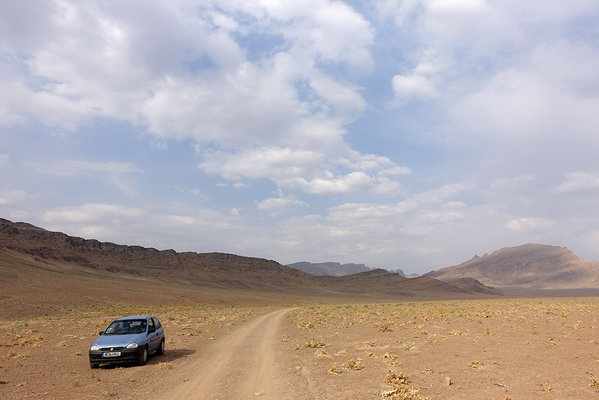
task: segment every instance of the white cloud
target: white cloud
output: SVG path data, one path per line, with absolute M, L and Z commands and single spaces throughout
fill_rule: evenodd
M 599 117 L 595 111 L 599 106 L 599 81 L 589 69 L 599 68 L 599 58 L 596 51 L 585 46 L 571 43 L 560 42 L 537 47 L 519 68 L 512 68 L 497 74 L 483 88 L 465 97 L 455 105 L 454 114 L 471 132 L 479 132 L 497 137 L 502 140 L 520 141 L 530 138 L 547 140 L 558 137 L 581 138 L 597 143 L 594 127 L 599 121 Z M 562 142 L 557 142 L 557 146 L 562 146 Z
M 0 153 L 0 168 L 6 168 L 9 166 L 10 162 L 10 155 L 5 153 Z
M 529 184 L 535 180 L 535 177 L 531 175 L 524 175 L 520 176 L 506 178 L 499 178 L 495 179 L 489 184 L 490 188 L 496 191 L 500 191 L 511 190 L 515 188 L 520 188 L 524 185 Z
M 192 138 L 201 143 L 216 143 L 226 146 L 278 144 L 317 148 L 339 144 L 345 132 L 343 126 L 356 118 L 365 105 L 357 87 L 337 79 L 321 63 L 334 62 L 366 70 L 373 64 L 368 48 L 374 38 L 371 26 L 363 17 L 341 2 L 319 1 L 308 3 L 253 3 L 228 1 L 217 7 L 210 4 L 173 4 L 167 7 L 157 3 L 142 7 L 126 3 L 115 13 L 115 8 L 103 3 L 56 3 L 48 13 L 37 15 L 37 25 L 49 24 L 52 29 L 31 31 L 33 46 L 23 48 L 18 37 L 9 36 L 3 45 L 24 61 L 21 75 L 11 77 L 0 84 L 11 103 L 0 102 L 0 124 L 24 123 L 31 115 L 46 124 L 62 126 L 71 130 L 95 117 L 107 117 L 145 127 L 156 136 L 163 138 Z M 265 53 L 257 60 L 252 60 L 235 40 L 253 33 L 266 34 L 274 38 L 284 38 L 287 43 L 279 52 Z M 316 98 L 304 98 L 296 83 L 305 80 L 314 90 Z M 15 19 L 26 18 L 26 9 L 13 8 Z M 34 86 L 26 84 L 25 79 L 43 83 Z M 246 18 L 248 13 L 257 19 Z
M 526 232 L 533 232 L 550 230 L 555 226 L 554 222 L 546 219 L 540 218 L 520 218 L 508 221 L 504 226 L 508 229 L 519 233 Z
M 86 224 L 95 223 L 103 225 L 120 225 L 126 221 L 130 222 L 137 221 L 145 214 L 143 210 L 138 208 L 133 208 L 110 204 L 92 203 L 76 207 L 63 207 L 45 212 L 42 216 L 43 222 L 55 223 L 64 221 L 67 224 L 75 222 L 79 224 Z
M 565 180 L 556 187 L 555 190 L 556 193 L 580 193 L 584 192 L 593 191 L 599 189 L 599 176 L 592 174 L 581 172 L 574 172 L 567 175 Z
M 46 210 L 41 216 L 41 223 L 43 227 L 90 239 L 95 239 L 129 245 L 133 244 L 162 249 L 171 248 L 181 251 L 223 251 L 222 244 L 226 239 L 241 243 L 244 236 L 252 236 L 241 227 L 245 225 L 239 221 L 235 222 L 236 215 L 225 215 L 206 209 L 194 208 L 193 213 L 177 212 L 137 207 L 128 207 L 115 204 L 97 203 L 90 203 L 72 207 L 63 207 Z M 237 248 L 234 243 L 229 251 L 239 250 L 245 252 L 251 248 Z
M 263 148 L 252 149 L 239 153 L 231 153 L 222 151 L 202 154 L 204 159 L 200 166 L 202 170 L 208 173 L 218 174 L 228 179 L 237 180 L 243 178 L 261 179 L 268 178 L 278 179 L 304 175 L 308 171 L 321 163 L 324 155 L 318 152 L 307 150 L 298 150 L 287 147 L 283 148 L 273 147 L 261 147 Z
M 330 160 L 324 152 L 274 147 L 263 147 L 234 153 L 222 151 L 202 153 L 204 160 L 199 166 L 204 172 L 220 175 L 229 180 L 256 179 L 270 179 L 281 188 L 298 190 L 306 193 L 322 195 L 352 193 L 370 190 L 380 194 L 389 195 L 397 194 L 401 187 L 400 183 L 392 178 L 411 173 L 409 168 L 399 166 L 386 157 L 368 154 L 364 155 L 342 146 L 328 156 L 336 155 Z
M 259 202 L 257 202 L 257 207 L 262 211 L 270 213 L 274 215 L 279 215 L 287 210 L 298 207 L 306 207 L 309 205 L 305 202 L 297 199 L 292 196 L 285 196 L 280 192 L 278 197 L 272 197 Z
M 433 98 L 438 96 L 438 92 L 430 78 L 419 74 L 412 74 L 410 75 L 395 75 L 392 80 L 392 84 L 395 95 L 400 101 L 407 101 L 413 98 Z
M 0 197 L 0 205 L 5 206 L 17 206 L 20 204 L 32 199 L 35 196 L 33 196 L 22 190 L 10 190 L 8 191 L 3 191 Z
M 331 194 L 346 193 L 350 193 L 366 189 L 373 185 L 373 178 L 363 172 L 357 171 L 359 172 L 352 172 L 346 175 L 334 177 L 330 174 L 326 174 L 330 176 L 315 177 L 311 179 L 298 178 L 290 185 L 296 187 L 308 193 L 324 195 Z
M 31 162 L 27 165 L 41 173 L 68 176 L 96 174 L 122 174 L 137 173 L 142 171 L 137 166 L 131 163 L 123 162 L 94 162 L 79 160 L 58 160 L 50 162 Z
M 420 194 L 414 197 L 419 201 L 425 203 L 439 203 L 449 199 L 453 198 L 462 193 L 474 190 L 476 187 L 470 184 L 448 184 L 436 189 Z

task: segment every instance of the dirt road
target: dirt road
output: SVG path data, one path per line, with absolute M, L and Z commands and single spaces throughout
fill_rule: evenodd
M 171 391 L 165 394 L 164 399 L 225 399 L 230 400 L 241 399 L 245 400 L 257 397 L 261 399 L 276 399 L 284 388 L 280 387 L 281 380 L 277 379 L 282 370 L 278 365 L 275 348 L 280 341 L 280 327 L 283 317 L 292 309 L 283 309 L 263 315 L 241 326 L 206 349 L 205 353 L 186 371 L 187 377 Z

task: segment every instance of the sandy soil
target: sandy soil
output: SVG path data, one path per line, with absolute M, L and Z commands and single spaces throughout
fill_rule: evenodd
M 53 316 L 0 321 L 0 399 L 147 399 L 179 384 L 178 373 L 187 369 L 207 348 L 238 327 L 260 315 L 273 310 L 267 307 L 155 307 L 149 308 L 129 307 L 102 307 L 65 309 Z M 142 313 L 152 313 L 158 316 L 165 327 L 167 341 L 164 356 L 151 356 L 146 366 L 103 367 L 99 369 L 90 369 L 88 358 L 88 349 L 100 330 L 104 329 L 112 319 L 125 315 L 136 315 Z
M 164 399 L 218 399 L 241 400 L 259 396 L 265 399 L 294 398 L 285 396 L 281 397 L 287 391 L 280 378 L 282 359 L 276 356 L 276 348 L 280 337 L 281 322 L 284 316 L 291 309 L 282 309 L 259 317 L 241 326 L 213 345 L 206 349 L 200 357 L 185 371 L 181 384 L 175 386 L 173 390 L 168 391 L 160 397 Z
M 112 367 L 90 370 L 87 358 L 88 347 L 99 331 L 114 317 L 140 312 L 134 308 L 66 309 L 60 316 L 0 321 L 0 398 L 21 399 L 187 399 L 444 399 L 599 399 L 599 298 L 571 298 L 566 299 L 524 299 L 348 305 L 310 305 L 289 309 L 262 307 L 164 307 L 153 312 L 162 320 L 167 332 L 167 349 L 164 355 L 152 357 L 146 366 Z
M 514 399 L 599 399 L 599 298 L 579 298 L 575 299 L 530 299 L 412 303 L 377 305 L 317 306 L 300 309 L 291 313 L 284 331 L 290 355 L 297 366 L 296 387 L 307 387 L 312 399 Z

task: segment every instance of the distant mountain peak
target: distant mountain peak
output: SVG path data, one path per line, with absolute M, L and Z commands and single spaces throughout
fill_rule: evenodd
M 599 262 L 589 261 L 576 256 L 570 249 L 564 247 L 532 243 L 529 243 L 514 247 L 505 247 L 480 257 L 476 256 L 462 264 L 430 272 L 425 275 L 444 280 L 469 277 L 476 279 L 487 285 L 498 287 L 506 287 L 544 289 L 566 289 L 599 288 Z

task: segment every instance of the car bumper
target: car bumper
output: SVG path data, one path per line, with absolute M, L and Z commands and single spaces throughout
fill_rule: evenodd
M 114 351 L 107 350 L 107 349 L 95 351 L 89 351 L 89 358 L 90 364 L 100 364 L 123 363 L 131 363 L 136 362 L 139 358 L 143 348 L 141 346 L 135 349 L 122 349 Z M 114 353 L 120 353 L 117 355 Z

